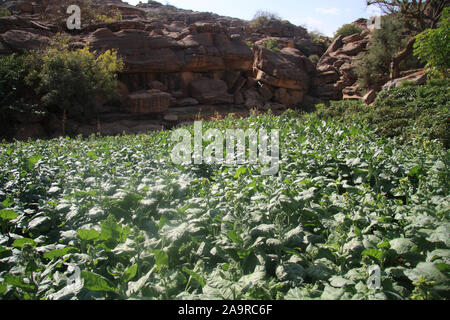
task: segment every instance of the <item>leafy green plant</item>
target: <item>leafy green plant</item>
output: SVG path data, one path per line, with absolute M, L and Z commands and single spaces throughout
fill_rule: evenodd
M 450 142 L 448 117 L 449 113 L 449 106 L 448 79 L 447 81 L 431 82 L 425 86 L 413 86 L 405 85 L 400 88 L 380 92 L 375 101 L 374 107 L 367 106 L 361 102 L 345 101 L 339 101 L 331 102 L 329 107 L 322 105 L 318 106 L 317 115 L 322 118 L 326 118 L 331 117 L 347 123 L 359 122 L 363 122 L 377 127 L 377 133 L 385 137 L 391 137 L 400 136 L 407 143 L 411 138 L 420 137 L 425 137 L 429 139 L 437 139 L 441 141 L 448 147 Z
M 262 44 L 264 47 L 270 50 L 276 51 L 280 51 L 279 46 L 278 48 L 278 43 L 276 39 L 268 39 L 270 40 L 263 41 Z
M 408 40 L 408 35 L 410 31 L 404 27 L 402 22 L 395 16 L 382 16 L 382 29 L 374 29 L 372 38 L 366 52 L 363 52 L 358 55 L 355 64 L 355 71 L 358 77 L 358 82 L 362 88 L 378 88 L 390 79 L 390 67 L 393 59 L 397 52 L 405 47 Z M 412 69 L 422 66 L 412 54 L 411 56 L 401 63 L 400 70 L 405 70 Z
M 450 54 L 450 36 L 449 32 L 450 26 L 450 8 L 446 7 L 443 12 L 440 21 L 438 24 L 436 29 L 428 29 L 416 36 L 416 40 L 414 46 L 414 55 L 418 56 L 420 60 L 427 64 L 428 72 L 432 77 L 439 77 L 448 78 L 448 74 L 450 67 L 450 63 L 448 58 Z
M 375 129 L 361 121 L 343 123 L 319 113 L 303 114 L 290 110 L 280 116 L 254 114 L 245 119 L 229 117 L 223 120 L 203 123 L 204 130 L 240 128 L 274 128 L 280 132 L 280 173 L 276 176 L 262 176 L 259 165 L 245 163 L 237 167 L 224 164 L 179 166 L 171 162 L 170 153 L 174 146 L 171 130 L 130 136 L 51 139 L 0 144 L 0 202 L 0 221 L 4 227 L 0 249 L 0 298 L 5 299 L 361 299 L 448 299 L 449 199 L 450 158 L 442 144 L 414 138 L 402 145 L 399 138 L 379 138 Z M 367 287 L 368 267 L 375 263 L 382 267 L 382 286 L 378 291 Z M 80 282 L 68 287 L 75 265 L 79 270 Z M 437 92 L 425 90 L 410 100 L 420 100 Z M 360 106 L 346 102 L 346 107 L 358 111 Z M 381 98 L 388 102 L 393 91 Z M 184 128 L 193 134 L 193 125 Z M 427 283 L 417 282 L 422 275 Z
M 0 107 L 4 113 L 6 108 L 26 109 L 28 105 L 25 98 L 26 92 L 30 90 L 29 86 L 24 85 L 25 77 L 32 71 L 28 59 L 28 55 L 21 55 L 14 54 L 7 56 L 0 57 Z
M 37 83 L 37 90 L 43 97 L 42 99 L 45 105 L 58 108 L 66 113 L 77 116 L 86 116 L 92 114 L 98 105 L 97 101 L 100 96 L 106 99 L 111 99 L 116 97 L 117 80 L 117 74 L 123 69 L 123 64 L 115 51 L 108 50 L 103 53 L 99 54 L 95 52 L 91 52 L 89 46 L 82 49 L 70 50 L 68 45 L 69 39 L 61 36 L 59 36 L 54 39 L 49 47 L 43 51 L 35 53 L 34 58 L 37 69 L 29 75 L 27 79 L 29 84 Z
M 11 13 L 8 9 L 4 8 L 0 8 L 0 17 L 4 17 L 12 15 L 11 14 Z
M 355 34 L 356 33 L 361 33 L 362 31 L 362 30 L 359 26 L 352 24 L 345 24 L 339 28 L 335 33 L 334 37 L 337 38 L 337 37 L 342 35 L 344 37 Z
M 313 55 L 309 56 L 309 58 L 313 64 L 317 64 L 319 62 L 320 58 L 318 55 Z

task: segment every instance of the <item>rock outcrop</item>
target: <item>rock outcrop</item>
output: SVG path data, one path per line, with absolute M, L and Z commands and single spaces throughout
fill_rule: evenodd
M 427 79 L 427 75 L 424 69 L 420 69 L 422 70 L 417 70 L 414 72 L 403 77 L 389 81 L 384 85 L 382 86 L 382 90 L 394 89 L 395 88 L 399 87 L 402 82 L 410 82 L 415 84 L 416 85 L 422 85 L 426 83 Z
M 0 56 L 45 47 L 57 32 L 62 31 L 71 35 L 73 48 L 80 48 L 89 44 L 97 53 L 114 48 L 125 62 L 125 71 L 119 76 L 120 82 L 118 90 L 123 98 L 123 106 L 112 107 L 106 106 L 93 123 L 67 125 L 73 134 L 87 134 L 100 128 L 105 132 L 130 132 L 134 126 L 139 129 L 169 127 L 181 122 L 199 118 L 215 117 L 229 113 L 248 115 L 250 109 L 282 111 L 289 107 L 295 107 L 314 92 L 323 97 L 336 97 L 335 81 L 341 82 L 339 89 L 350 83 L 353 76 L 348 64 L 351 56 L 364 47 L 364 40 L 356 37 L 336 40 L 318 64 L 319 74 L 315 77 L 316 68 L 307 56 L 312 54 L 323 55 L 325 46 L 310 37 L 306 29 L 284 21 L 273 21 L 268 25 L 261 27 L 252 25 L 247 21 L 205 13 L 179 9 L 153 1 L 133 6 L 118 0 L 94 0 L 94 5 L 103 10 L 117 10 L 123 18 L 117 21 L 97 22 L 93 21 L 83 22 L 81 30 L 65 30 L 65 2 L 57 0 L 18 0 L 8 2 L 0 7 L 8 7 L 13 16 L 0 18 Z M 62 122 L 61 115 L 49 115 L 41 123 L 57 123 Z M 45 129 L 50 136 L 60 134 L 60 126 L 48 125 Z M 267 40 L 275 40 L 278 47 L 274 50 L 266 49 L 265 44 Z M 32 132 L 43 133 L 36 125 Z M 332 68 L 327 65 L 333 60 Z M 21 137 L 27 135 L 21 130 Z
M 346 37 L 338 36 L 328 48 L 317 64 L 316 69 L 316 76 L 314 77 L 315 95 L 325 99 L 339 100 L 344 98 L 349 99 L 360 99 L 359 92 L 354 86 L 357 80 L 357 76 L 354 70 L 354 63 L 355 57 L 366 49 L 370 39 L 370 33 L 365 29 L 360 33 L 356 33 Z M 360 23 L 360 26 L 366 26 Z

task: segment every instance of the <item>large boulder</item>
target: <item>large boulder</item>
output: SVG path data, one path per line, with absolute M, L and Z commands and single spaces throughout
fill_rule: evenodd
M 8 9 L 10 12 L 15 13 L 24 13 L 29 14 L 33 13 L 33 5 L 32 1 L 23 0 L 19 0 L 17 1 L 9 1 L 5 3 L 4 8 Z
M 392 80 L 391 80 L 384 85 L 383 84 L 382 90 L 386 90 L 393 89 L 399 87 L 401 83 L 405 81 L 412 82 L 417 85 L 422 85 L 426 83 L 427 79 L 427 75 L 425 71 L 426 70 L 421 70 L 414 73 L 404 77 Z
M 288 89 L 284 88 L 278 88 L 275 92 L 275 101 L 280 103 L 289 107 L 294 107 L 301 102 L 302 102 L 304 97 L 305 93 L 304 91 Z
M 232 104 L 234 101 L 234 96 L 227 93 L 227 85 L 224 81 L 206 78 L 202 78 L 195 80 L 190 83 L 190 90 L 192 97 L 199 101 L 202 104 Z
M 346 44 L 340 49 L 337 51 L 336 52 L 337 54 L 341 54 L 349 56 L 355 56 L 364 50 L 367 44 L 367 42 L 363 40 L 361 41 L 351 42 Z
M 87 40 L 95 50 L 102 51 L 110 49 L 117 49 L 120 56 L 122 56 L 126 65 L 126 72 L 173 72 L 181 70 L 184 65 L 184 59 L 183 52 L 175 49 L 181 49 L 181 47 L 175 40 L 161 36 L 151 36 L 148 32 L 141 30 L 122 30 L 115 33 L 105 27 L 96 31 L 89 36 Z
M 263 107 L 265 103 L 264 99 L 256 89 L 249 89 L 244 92 L 245 104 L 245 106 L 250 109 L 253 108 L 258 108 Z
M 171 102 L 171 98 L 170 94 L 162 92 L 157 92 L 151 90 L 148 92 L 139 92 L 133 93 L 128 96 L 128 108 L 131 113 L 138 114 L 146 114 L 161 113 L 167 111 Z
M 0 35 L 0 38 L 11 48 L 15 51 L 20 52 L 39 49 L 45 47 L 49 42 L 49 38 L 46 33 L 39 30 L 31 29 L 27 29 L 23 30 L 10 30 Z
M 253 69 L 256 75 L 256 80 L 260 81 L 267 84 L 276 87 L 305 91 L 309 90 L 311 74 L 314 72 L 314 67 L 311 61 L 300 53 L 298 50 L 291 48 L 286 48 L 279 52 L 261 47 L 256 47 L 254 51 L 255 56 Z
M 370 33 L 357 33 L 344 37 L 341 35 L 336 38 L 318 62 L 316 68 L 316 74 L 313 81 L 314 85 L 314 92 L 316 96 L 325 99 L 342 99 L 343 96 L 354 97 L 343 92 L 342 90 L 353 85 L 357 80 L 357 76 L 355 70 L 354 60 L 357 55 L 365 50 L 369 41 Z

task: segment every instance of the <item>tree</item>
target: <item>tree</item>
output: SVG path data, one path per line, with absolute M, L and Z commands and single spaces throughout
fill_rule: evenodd
M 397 53 L 392 59 L 391 72 L 391 78 L 398 78 L 400 73 L 399 67 L 401 62 L 412 53 L 415 41 L 416 40 L 415 35 L 426 30 L 428 28 L 435 28 L 439 20 L 444 9 L 450 4 L 450 0 L 371 0 L 367 0 L 367 6 L 376 5 L 386 14 L 396 15 L 400 17 L 406 27 L 414 33 L 404 48 Z
M 444 9 L 450 4 L 450 0 L 375 0 L 367 0 L 367 6 L 376 5 L 386 14 L 400 14 L 404 19 L 405 26 L 409 29 L 417 32 L 421 32 L 428 28 L 435 28 Z
M 274 22 L 280 22 L 281 20 L 280 16 L 279 16 L 275 13 L 260 10 L 255 13 L 255 14 L 253 19 L 250 24 L 252 28 L 264 28 L 269 26 Z
M 448 78 L 448 71 L 450 68 L 450 24 L 450 8 L 446 8 L 436 29 L 428 29 L 416 36 L 416 41 L 414 47 L 414 54 L 419 57 L 420 60 L 427 63 L 428 72 L 434 77 L 441 77 Z
M 57 36 L 48 48 L 41 52 L 34 53 L 34 64 L 37 68 L 27 78 L 28 83 L 36 85 L 38 93 L 42 95 L 42 102 L 49 107 L 55 107 L 63 112 L 71 115 L 85 117 L 94 114 L 99 103 L 99 98 L 110 99 L 116 97 L 117 75 L 123 68 L 123 63 L 118 57 L 116 52 L 109 50 L 101 54 L 91 52 L 89 47 L 69 51 L 68 38 Z
M 390 70 L 390 65 L 399 50 L 405 47 L 409 36 L 409 30 L 405 28 L 401 21 L 394 15 L 382 16 L 382 28 L 373 30 L 373 37 L 366 51 L 361 53 L 356 60 L 355 69 L 360 85 L 366 88 L 379 88 L 380 85 L 387 81 Z M 404 59 L 399 65 L 399 70 L 417 67 L 417 60 L 411 55 Z

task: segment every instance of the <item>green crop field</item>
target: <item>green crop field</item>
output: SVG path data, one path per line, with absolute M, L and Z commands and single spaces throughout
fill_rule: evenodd
M 421 139 L 400 143 L 398 138 L 380 138 L 372 128 L 287 113 L 281 116 L 253 115 L 247 119 L 227 119 L 203 124 L 203 128 L 280 129 L 280 170 L 276 176 L 264 176 L 257 165 L 174 165 L 169 155 L 174 145 L 169 131 L 134 136 L 69 138 L 0 144 L 0 299 L 354 299 L 449 299 L 450 239 L 449 152 L 439 143 Z M 370 286 L 369 268 L 376 264 L 381 271 L 379 287 Z

